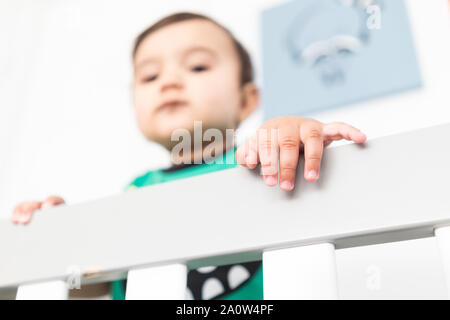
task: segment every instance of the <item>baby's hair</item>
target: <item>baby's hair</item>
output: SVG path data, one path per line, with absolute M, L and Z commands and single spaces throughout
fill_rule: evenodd
M 136 39 L 133 50 L 133 60 L 140 45 L 145 38 L 151 34 L 164 27 L 180 22 L 197 19 L 208 21 L 216 25 L 225 31 L 230 37 L 238 54 L 241 66 L 241 86 L 253 81 L 253 67 L 250 56 L 248 52 L 229 30 L 211 18 L 200 14 L 185 12 L 180 12 L 164 17 L 140 33 Z

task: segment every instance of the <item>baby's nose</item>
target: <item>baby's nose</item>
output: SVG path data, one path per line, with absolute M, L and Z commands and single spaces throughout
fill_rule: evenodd
M 164 74 L 161 79 L 161 92 L 163 92 L 172 89 L 182 89 L 183 87 L 183 82 L 181 77 L 178 73 L 174 72 L 169 72 L 165 74 Z

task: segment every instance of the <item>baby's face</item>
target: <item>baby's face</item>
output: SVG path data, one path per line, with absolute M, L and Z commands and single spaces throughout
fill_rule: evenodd
M 198 20 L 190 20 L 166 26 L 145 38 L 136 52 L 134 63 L 135 76 L 134 81 L 134 100 L 138 125 L 143 133 L 148 139 L 169 147 L 171 134 L 175 129 L 183 128 L 193 132 L 193 121 L 202 121 L 203 129 L 214 128 L 222 130 L 229 128 L 236 128 L 241 117 L 242 93 L 240 81 L 240 62 L 232 41 L 228 34 L 219 27 L 208 21 Z

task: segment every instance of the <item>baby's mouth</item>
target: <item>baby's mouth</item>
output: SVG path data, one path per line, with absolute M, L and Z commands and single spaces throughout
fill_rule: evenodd
M 156 111 L 158 112 L 161 111 L 166 111 L 171 112 L 183 107 L 187 106 L 187 102 L 182 100 L 170 100 L 163 103 L 158 107 Z

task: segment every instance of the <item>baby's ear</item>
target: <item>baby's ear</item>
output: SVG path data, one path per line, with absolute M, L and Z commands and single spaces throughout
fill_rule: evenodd
M 245 119 L 259 107 L 260 99 L 260 92 L 257 86 L 253 82 L 249 82 L 243 86 L 242 91 L 242 103 L 240 112 L 240 116 L 239 118 L 240 122 L 244 121 Z

